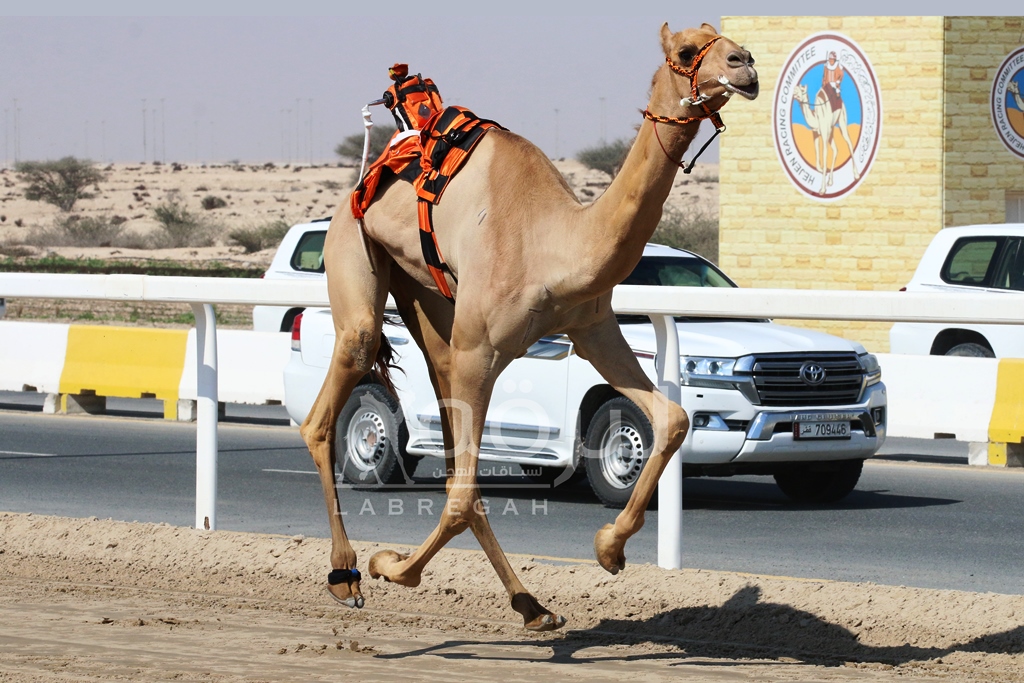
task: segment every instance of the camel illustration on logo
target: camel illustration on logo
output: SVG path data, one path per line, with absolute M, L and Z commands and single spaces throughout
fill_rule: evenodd
M 853 190 L 866 174 L 873 160 L 881 130 L 881 98 L 872 67 L 864 54 L 852 40 L 839 34 L 823 33 L 811 36 L 793 51 L 780 77 L 776 90 L 773 120 L 777 153 L 790 180 L 807 196 L 820 200 L 836 199 Z
M 825 195 L 828 187 L 833 186 L 836 161 L 839 153 L 834 134 L 837 126 L 850 153 L 855 149 L 849 131 L 847 111 L 841 95 L 841 84 L 845 73 L 842 66 L 838 63 L 836 53 L 832 50 L 825 65 L 821 88 L 818 92 L 813 107 L 810 103 L 807 85 L 799 85 L 795 88 L 793 98 L 800 106 L 804 117 L 809 124 L 812 131 L 814 145 L 815 165 L 821 175 L 821 184 L 819 194 Z M 855 158 L 851 155 L 850 160 L 854 180 L 859 179 L 860 174 L 857 168 Z M 831 162 L 828 154 L 831 150 Z
M 991 98 L 991 112 L 997 135 L 1009 151 L 1020 157 L 1024 157 L 1024 98 L 1021 93 L 1024 83 L 1024 47 L 1021 47 L 1006 57 L 1000 66 L 993 82 Z

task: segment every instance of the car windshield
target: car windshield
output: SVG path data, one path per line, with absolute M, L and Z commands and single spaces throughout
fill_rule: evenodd
M 681 256 L 643 256 L 635 269 L 622 283 L 629 285 L 643 285 L 697 287 L 737 287 L 733 282 L 712 264 L 696 257 L 679 255 Z
M 644 256 L 632 272 L 622 283 L 626 285 L 645 285 L 683 287 L 738 287 L 728 277 L 709 262 L 696 256 L 681 254 L 677 256 Z M 713 318 L 677 316 L 676 322 L 722 322 L 731 321 L 754 322 L 766 322 L 761 319 L 749 319 Z M 620 315 L 616 317 L 620 324 L 650 323 L 650 317 L 642 315 Z

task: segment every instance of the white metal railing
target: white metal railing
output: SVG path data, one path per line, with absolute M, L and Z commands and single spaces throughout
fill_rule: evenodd
M 619 286 L 614 289 L 612 305 L 615 312 L 650 315 L 655 327 L 658 347 L 657 370 L 659 385 L 670 399 L 678 402 L 681 397 L 678 338 L 672 315 L 898 322 L 940 322 L 974 324 L 1024 324 L 1024 294 L 987 292 L 978 294 L 711 288 L 681 288 L 648 286 Z M 0 297 L 111 300 L 191 304 L 197 322 L 197 442 L 196 527 L 216 528 L 217 456 L 217 355 L 214 304 L 305 306 L 328 306 L 326 282 L 129 275 L 67 275 L 20 273 L 0 273 Z M 672 458 L 659 484 L 658 563 L 664 568 L 681 568 L 682 488 L 682 458 Z

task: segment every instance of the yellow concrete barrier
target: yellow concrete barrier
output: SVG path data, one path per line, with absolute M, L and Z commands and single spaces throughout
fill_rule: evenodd
M 164 400 L 164 414 L 167 419 L 176 419 L 178 393 L 184 367 L 188 331 L 156 329 L 72 325 L 69 331 L 66 355 L 59 390 L 62 395 L 73 394 L 94 393 L 101 397 L 156 398 Z
M 997 381 L 995 402 L 989 428 L 989 464 L 1002 466 L 1011 465 L 1020 465 L 1019 460 L 1024 441 L 1024 359 L 1001 359 L 999 363 Z

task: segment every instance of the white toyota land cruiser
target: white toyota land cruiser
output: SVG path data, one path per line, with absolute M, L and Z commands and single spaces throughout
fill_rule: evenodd
M 864 462 L 882 446 L 886 432 L 886 392 L 877 360 L 860 345 L 831 335 L 773 324 L 769 320 L 678 319 L 683 406 L 692 424 L 681 449 L 685 476 L 771 475 L 790 500 L 821 503 L 838 501 L 854 489 Z M 606 505 L 620 507 L 627 501 L 649 453 L 653 430 L 637 406 L 610 387 L 588 362 L 576 355 L 568 338 L 556 336 L 541 339 L 499 377 L 491 400 L 480 455 L 483 473 L 514 470 L 512 462 L 538 483 L 556 484 L 585 473 L 597 497 Z M 384 328 L 404 372 L 393 372 L 398 400 L 368 377 L 355 390 L 337 421 L 338 464 L 345 482 L 366 488 L 407 482 L 422 456 L 443 456 L 440 414 L 421 353 L 402 324 L 389 321 Z M 297 423 L 306 417 L 321 386 L 334 344 L 334 330 L 329 309 L 308 309 L 293 319 L 292 356 L 284 375 L 287 411 Z M 625 284 L 721 287 L 736 286 L 718 268 L 696 254 L 651 244 Z M 654 378 L 655 334 L 649 318 L 625 315 L 619 319 L 625 336 L 647 373 Z M 432 471 L 443 474 L 444 460 L 432 460 Z

